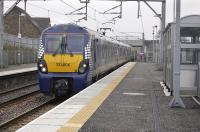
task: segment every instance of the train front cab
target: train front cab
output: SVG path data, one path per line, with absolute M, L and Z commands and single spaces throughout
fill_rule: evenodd
M 51 33 L 47 32 L 43 34 L 42 39 L 42 41 L 44 45 L 44 54 L 42 58 L 38 60 L 39 78 L 40 88 L 41 92 L 48 94 L 53 95 L 55 94 L 59 96 L 60 95 L 67 94 L 68 91 L 78 92 L 85 88 L 87 84 L 87 76 L 89 68 L 89 66 L 88 62 L 85 58 L 84 54 L 86 45 L 87 47 L 88 41 L 88 35 L 87 31 L 81 28 L 74 26 L 73 26 L 69 28 L 68 29 L 67 33 Z
M 60 95 L 66 95 L 70 92 L 72 91 L 77 93 L 78 92 L 85 88 L 87 84 L 86 81 L 86 79 L 87 73 L 86 73 L 79 75 L 79 73 L 66 73 L 68 74 L 62 73 L 50 73 L 44 74 L 40 72 L 39 74 L 40 90 L 41 92 L 46 94 L 49 95 L 53 95 L 55 94 L 59 96 Z

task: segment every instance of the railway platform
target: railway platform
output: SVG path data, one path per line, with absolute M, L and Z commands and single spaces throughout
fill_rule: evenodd
M 32 63 L 28 64 L 24 64 L 16 65 L 12 65 L 6 68 L 0 68 L 0 77 L 10 75 L 22 73 L 26 72 L 35 71 L 37 70 L 37 66 L 36 68 L 37 64 L 35 63 Z
M 77 131 L 84 132 L 106 132 L 110 131 L 117 132 L 185 132 L 200 132 L 200 106 L 190 97 L 182 97 L 186 107 L 185 109 L 181 108 L 170 108 L 168 105 L 172 97 L 164 95 L 163 89 L 160 85 L 160 81 L 162 81 L 162 72 L 158 70 L 156 66 L 150 63 L 136 63 L 131 62 L 121 67 L 74 96 L 57 106 L 53 109 L 16 131 L 19 132 L 35 132 L 33 131 L 42 132 L 56 132 L 54 131 L 63 132 Z

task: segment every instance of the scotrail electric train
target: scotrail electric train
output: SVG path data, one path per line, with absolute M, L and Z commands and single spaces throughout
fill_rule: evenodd
M 43 31 L 41 35 L 38 57 L 39 83 L 41 92 L 52 95 L 60 95 L 67 94 L 69 91 L 78 92 L 82 90 L 91 83 L 92 79 L 93 79 L 106 72 L 121 65 L 126 62 L 131 60 L 134 56 L 134 51 L 132 47 L 128 45 L 119 42 L 96 32 L 74 24 L 61 24 L 50 27 Z

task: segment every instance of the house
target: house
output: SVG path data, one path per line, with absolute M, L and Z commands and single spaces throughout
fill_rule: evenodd
M 17 6 L 15 6 L 11 8 L 4 14 L 4 32 L 10 34 L 15 35 L 17 36 L 20 32 L 22 38 L 23 37 L 28 37 L 35 38 L 39 38 L 40 35 L 42 31 L 46 28 L 50 26 L 50 18 L 45 18 L 31 17 L 26 11 L 22 9 Z

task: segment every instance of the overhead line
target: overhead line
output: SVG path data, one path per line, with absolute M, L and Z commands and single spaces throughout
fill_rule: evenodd
M 101 15 L 105 16 L 103 17 L 109 20 L 107 16 L 106 18 L 106 15 L 101 13 L 100 11 L 90 6 L 88 6 L 88 7 L 97 12 Z M 119 32 L 113 24 L 111 25 L 113 29 L 115 29 L 116 32 L 120 33 L 120 30 Z M 116 33 L 112 32 L 116 35 L 117 37 Z
M 74 9 L 75 11 L 76 9 L 76 8 L 62 0 L 60 0 L 61 2 L 70 7 Z M 88 15 L 88 19 L 89 17 L 90 19 L 102 24 L 103 22 L 100 21 L 95 19 L 95 18 L 92 17 Z M 81 14 L 81 11 L 77 11 L 80 12 Z
M 76 9 L 76 8 L 67 3 L 62 0 L 60 0 L 61 2 L 70 7 L 74 9 L 75 11 Z
M 62 15 L 69 18 L 70 19 L 74 22 L 75 22 L 75 20 L 64 14 L 60 12 L 53 10 L 52 10 L 45 8 L 39 6 L 31 3 L 28 3 L 29 5 L 34 6 L 41 9 L 48 11 L 54 12 L 54 13 Z M 99 23 L 101 24 L 103 23 L 90 16 L 87 17 L 90 18 L 90 19 Z M 77 9 L 75 8 L 69 4 L 68 4 L 65 2 L 64 1 L 65 4 L 74 9 Z M 59 0 L 61 1 L 63 0 Z
M 67 16 L 64 14 L 60 12 L 53 10 L 41 7 L 37 5 L 31 3 L 27 3 L 30 5 L 41 9 L 45 10 L 49 12 L 53 12 L 57 14 L 62 15 L 72 20 L 73 23 L 75 20 L 71 18 L 68 16 Z
M 107 20 L 108 18 L 104 15 L 106 14 L 103 14 L 98 10 L 90 6 L 88 6 L 89 8 L 97 12 L 101 15 L 103 15 Z M 101 22 L 92 17 L 89 16 L 87 17 L 101 24 L 104 22 Z M 65 3 L 67 5 L 75 10 L 76 10 L 76 8 L 72 6 L 69 4 L 68 4 L 62 0 L 59 0 Z M 118 31 L 116 32 L 120 33 L 116 28 L 116 27 L 112 25 L 112 28 L 116 30 L 114 31 Z M 115 34 L 115 33 L 114 32 L 114 34 Z
M 72 22 L 74 22 L 76 21 L 63 13 L 53 10 L 42 7 L 39 6 L 31 3 L 28 3 L 29 5 L 34 6 L 41 9 L 52 12 L 54 12 L 54 13 L 62 15 L 72 20 Z M 101 14 L 102 13 L 98 10 L 90 6 L 88 6 L 89 8 L 95 11 L 102 15 L 107 19 L 108 19 L 105 14 Z M 60 0 L 61 2 L 75 10 L 77 9 L 71 5 L 67 3 L 62 0 Z M 99 23 L 101 24 L 104 23 L 90 16 L 87 17 L 90 18 L 90 19 Z M 111 25 L 114 30 L 119 33 L 120 33 L 116 28 L 114 25 Z M 144 33 L 143 21 L 141 17 L 142 24 L 142 28 Z M 116 35 L 118 35 L 114 32 L 112 32 Z
M 108 18 L 104 15 L 106 14 L 101 14 L 101 12 L 94 8 L 90 6 L 88 6 L 88 7 L 97 12 L 101 15 L 103 15 L 107 20 Z M 102 25 L 104 22 L 102 22 L 88 15 L 88 19 L 89 17 L 90 19 L 99 23 Z M 60 1 L 73 9 L 76 10 L 76 8 L 71 5 L 67 3 L 63 0 L 60 0 Z M 119 33 L 121 33 L 115 29 L 117 28 L 112 25 L 113 28 Z M 80 11 L 79 10 L 79 12 L 80 12 Z
M 143 32 L 144 34 L 144 27 L 142 15 L 141 11 L 141 7 L 140 9 L 140 13 L 141 23 Z

